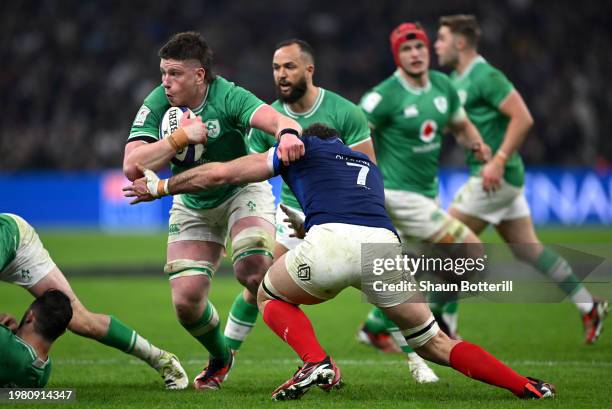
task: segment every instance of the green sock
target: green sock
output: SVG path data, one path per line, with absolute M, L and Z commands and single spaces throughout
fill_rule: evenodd
M 404 337 L 395 323 L 386 316 L 383 312 L 379 310 L 383 321 L 385 326 L 385 330 L 391 334 L 394 340 L 404 353 L 410 353 L 415 352 L 407 343 Z
M 374 307 L 369 312 L 365 322 L 364 321 L 364 326 L 368 332 L 375 333 L 375 334 L 380 333 L 386 331 L 386 318 L 382 311 L 378 308 Z
M 575 276 L 571 267 L 565 259 L 549 248 L 545 247 L 533 266 L 538 270 L 557 283 L 564 292 L 569 295 L 571 299 L 582 313 L 588 313 L 592 307 L 593 301 L 590 292 L 584 287 L 579 278 Z
M 255 325 L 259 312 L 257 306 L 249 303 L 244 299 L 242 291 L 240 292 L 233 302 L 225 328 L 224 334 L 228 345 L 233 350 L 239 350 L 242 344 Z
M 154 366 L 157 362 L 162 353 L 162 351 L 137 333 L 131 328 L 114 317 L 110 316 L 109 328 L 107 334 L 98 341 L 106 345 L 115 348 L 127 353 L 135 356 L 145 361 Z
M 211 302 L 207 300 L 207 304 L 201 317 L 196 322 L 188 324 L 182 323 L 183 327 L 208 350 L 212 358 L 217 358 L 227 362 L 230 358 L 230 350 L 221 331 L 221 327 L 219 317 L 215 308 Z

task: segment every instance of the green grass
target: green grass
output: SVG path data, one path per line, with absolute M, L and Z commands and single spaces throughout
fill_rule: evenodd
M 61 407 L 100 408 L 116 407 L 129 408 L 257 408 L 261 407 L 322 408 L 521 408 L 528 407 L 549 408 L 602 408 L 612 406 L 608 381 L 612 370 L 612 337 L 604 335 L 598 344 L 588 347 L 581 345 L 582 333 L 578 315 L 571 304 L 514 305 L 508 304 L 468 304 L 461 306 L 460 328 L 462 336 L 483 346 L 522 373 L 549 380 L 558 386 L 558 397 L 552 402 L 520 402 L 508 392 L 473 381 L 447 368 L 434 366 L 442 381 L 432 385 L 416 385 L 400 355 L 384 355 L 354 341 L 355 331 L 369 308 L 352 288 L 326 304 L 305 308 L 324 347 L 339 362 L 346 384 L 344 389 L 328 394 L 313 389 L 298 402 L 274 403 L 270 401 L 270 392 L 295 372 L 297 361 L 294 353 L 260 321 L 238 355 L 236 366 L 221 391 L 204 393 L 190 389 L 178 392 L 165 392 L 157 374 L 138 360 L 95 342 L 69 333 L 61 338 L 51 351 L 54 365 L 49 388 L 76 388 L 77 403 Z M 177 323 L 172 310 L 168 283 L 161 277 L 112 278 L 108 277 L 78 277 L 71 280 L 72 286 L 88 309 L 113 314 L 156 344 L 178 354 L 191 378 L 201 370 L 207 354 Z M 216 277 L 211 296 L 222 317 L 226 316 L 229 307 L 240 286 L 229 277 Z M 32 299 L 27 292 L 15 286 L 0 284 L 0 297 L 3 309 L 19 316 Z
M 160 271 L 165 262 L 167 237 L 165 232 L 149 234 L 124 234 L 120 235 L 106 234 L 93 230 L 40 230 L 39 234 L 44 244 L 57 264 L 69 274 L 70 269 L 85 270 L 94 268 L 98 271 L 105 268 L 116 271 L 120 267 L 123 273 L 128 273 L 133 269 L 140 270 L 144 266 L 153 270 L 157 267 Z M 612 243 L 612 230 L 604 227 L 578 228 L 569 228 L 557 227 L 538 230 L 538 235 L 543 242 L 554 244 Z M 502 243 L 494 230 L 489 228 L 481 237 L 484 242 Z

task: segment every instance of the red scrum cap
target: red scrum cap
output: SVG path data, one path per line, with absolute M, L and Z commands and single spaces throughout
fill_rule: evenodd
M 429 47 L 429 40 L 425 31 L 417 25 L 413 23 L 402 23 L 393 30 L 390 36 L 390 41 L 392 53 L 397 66 L 400 66 L 399 57 L 399 49 L 402 43 L 411 40 L 421 40 L 428 49 Z

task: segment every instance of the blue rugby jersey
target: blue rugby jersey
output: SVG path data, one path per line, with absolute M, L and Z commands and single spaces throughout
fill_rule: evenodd
M 385 228 L 397 234 L 385 209 L 383 180 L 378 168 L 365 154 L 355 151 L 344 145 L 339 138 L 321 139 L 314 136 L 303 136 L 301 138 L 305 147 L 305 156 L 287 166 L 279 160 L 276 152 L 278 145 L 270 149 L 268 155 L 269 165 L 275 175 L 281 175 L 286 184 L 291 188 L 305 214 L 305 228 L 307 232 L 312 226 L 327 223 L 340 223 Z

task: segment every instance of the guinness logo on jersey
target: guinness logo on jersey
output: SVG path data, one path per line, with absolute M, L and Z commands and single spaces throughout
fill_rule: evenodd
M 427 120 L 422 123 L 420 130 L 420 139 L 426 143 L 430 143 L 435 137 L 437 130 L 437 123 L 431 120 Z
M 433 99 L 433 101 L 435 106 L 440 113 L 444 114 L 447 112 L 448 108 L 448 102 L 446 98 L 447 97 L 439 96 Z
M 217 138 L 220 134 L 221 133 L 219 120 L 215 119 L 213 119 L 204 122 L 208 132 L 208 139 L 213 139 Z

